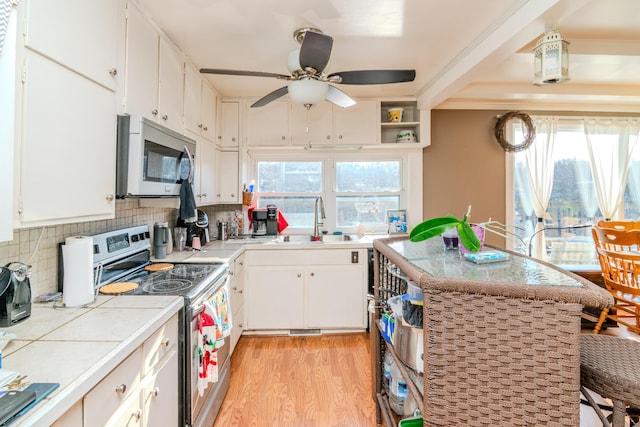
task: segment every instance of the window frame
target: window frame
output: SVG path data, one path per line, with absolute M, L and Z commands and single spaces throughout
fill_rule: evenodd
M 301 152 L 286 152 L 264 152 L 252 153 L 250 159 L 249 176 L 257 177 L 258 163 L 264 161 L 299 162 L 309 162 L 318 161 L 322 162 L 321 193 L 264 193 L 260 191 L 258 180 L 256 178 L 255 203 L 262 197 L 284 197 L 293 195 L 315 197 L 322 197 L 326 216 L 323 229 L 329 232 L 340 231 L 344 233 L 358 233 L 358 227 L 337 227 L 336 218 L 337 196 L 342 195 L 354 196 L 365 195 L 399 195 L 399 209 L 408 209 L 408 204 L 409 160 L 409 152 L 390 152 L 386 151 L 372 152 L 311 152 L 307 151 Z M 366 162 L 368 161 L 374 162 L 389 161 L 398 161 L 400 165 L 400 190 L 396 192 L 336 192 L 336 163 L 341 162 Z M 284 234 L 306 234 L 313 233 L 313 228 L 296 228 L 290 227 Z M 417 219 L 416 223 L 422 219 Z

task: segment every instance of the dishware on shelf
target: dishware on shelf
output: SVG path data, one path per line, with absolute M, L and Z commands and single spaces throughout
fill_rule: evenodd
M 415 132 L 412 130 L 402 130 L 398 132 L 396 140 L 397 143 L 416 143 L 417 140 Z
M 401 108 L 389 108 L 387 113 L 387 117 L 388 121 L 394 123 L 398 123 L 402 121 L 403 110 L 405 109 Z

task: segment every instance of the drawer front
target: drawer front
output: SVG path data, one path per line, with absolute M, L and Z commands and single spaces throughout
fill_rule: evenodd
M 144 365 L 144 370 L 143 374 L 145 375 L 176 346 L 178 339 L 178 315 L 176 314 L 161 327 L 149 338 L 143 343 Z
M 103 425 L 107 423 L 119 407 L 127 401 L 129 396 L 134 396 L 138 401 L 140 381 L 141 383 L 142 352 L 141 348 L 138 348 L 110 373 L 84 397 L 83 403 L 84 407 L 84 425 Z

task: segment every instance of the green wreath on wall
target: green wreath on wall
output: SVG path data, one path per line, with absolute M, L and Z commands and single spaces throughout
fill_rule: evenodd
M 517 152 L 527 149 L 536 138 L 535 128 L 529 115 L 525 113 L 517 111 L 510 111 L 499 117 L 494 128 L 494 134 L 499 144 L 505 151 L 512 152 Z M 513 144 L 507 141 L 506 136 L 506 124 L 513 119 L 521 120 L 524 126 L 524 140 L 519 144 Z

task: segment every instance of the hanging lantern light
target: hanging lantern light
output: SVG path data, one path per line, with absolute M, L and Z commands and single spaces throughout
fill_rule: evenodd
M 546 31 L 543 37 L 537 43 L 534 49 L 534 79 L 533 84 L 539 86 L 549 84 L 561 83 L 570 80 L 569 75 L 569 61 L 568 48 L 569 42 L 563 39 L 562 35 L 554 29 Z

